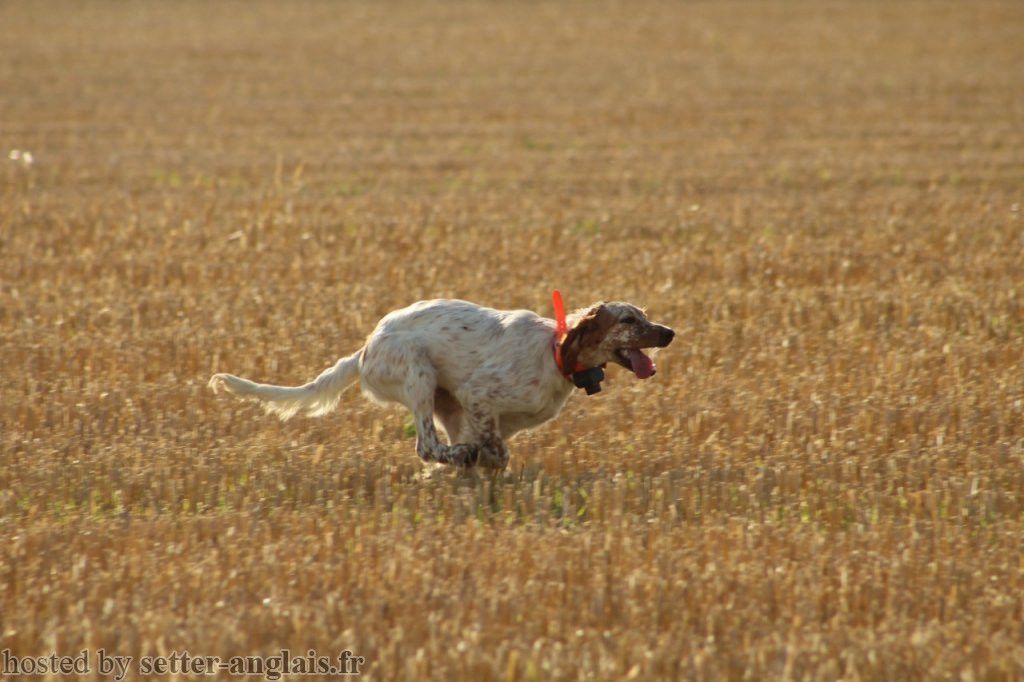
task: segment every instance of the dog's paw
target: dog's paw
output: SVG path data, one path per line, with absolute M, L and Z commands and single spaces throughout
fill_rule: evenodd
M 478 446 L 469 444 L 457 444 L 450 447 L 450 451 L 451 463 L 457 466 L 468 467 L 472 467 L 476 465 L 480 457 L 480 449 Z

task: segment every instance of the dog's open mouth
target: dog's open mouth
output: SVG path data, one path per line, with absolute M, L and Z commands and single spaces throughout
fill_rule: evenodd
M 656 367 L 652 360 L 644 353 L 640 349 L 623 348 L 615 350 L 615 358 L 618 363 L 635 374 L 639 379 L 648 379 L 656 373 Z

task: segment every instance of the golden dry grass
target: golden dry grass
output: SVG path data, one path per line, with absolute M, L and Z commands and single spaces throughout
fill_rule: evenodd
M 1024 675 L 1024 221 L 1024 11 L 1019 3 L 280 3 L 8 2 L 0 6 L 0 358 L 0 645 L 22 655 L 103 647 L 120 654 L 355 650 L 373 679 L 938 678 L 1010 679 Z M 607 297 L 636 301 L 681 332 L 648 383 L 617 373 L 597 398 L 575 397 L 559 420 L 514 441 L 511 469 L 495 482 L 448 475 L 423 478 L 400 412 L 372 406 L 352 390 L 335 416 L 280 424 L 249 405 L 211 396 L 204 382 L 216 370 L 282 383 L 300 383 L 357 347 L 381 314 L 423 297 L 458 296 L 498 307 L 546 310 L 555 285 L 576 305 Z M 12 149 L 31 151 L 33 162 L 5 158 Z

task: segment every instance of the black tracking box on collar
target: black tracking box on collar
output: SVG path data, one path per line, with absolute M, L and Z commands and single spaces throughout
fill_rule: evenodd
M 602 367 L 595 367 L 572 373 L 572 378 L 574 385 L 578 388 L 584 388 L 587 395 L 592 395 L 601 391 L 600 383 L 605 377 L 605 373 Z

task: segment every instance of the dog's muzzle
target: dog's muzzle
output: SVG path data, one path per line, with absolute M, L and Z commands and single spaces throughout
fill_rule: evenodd
M 657 347 L 663 348 L 668 346 L 675 336 L 675 332 L 670 328 L 659 325 L 655 325 L 655 329 L 658 334 L 658 338 Z

